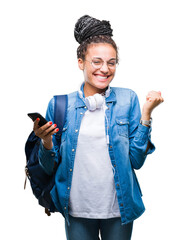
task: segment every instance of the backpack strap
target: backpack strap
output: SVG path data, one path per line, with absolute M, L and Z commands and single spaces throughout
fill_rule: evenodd
M 63 129 L 64 124 L 65 124 L 67 112 L 68 102 L 68 96 L 66 95 L 55 95 L 54 97 L 55 101 L 54 112 L 54 121 L 57 125 L 59 129 L 58 133 L 55 134 L 55 137 L 58 145 L 60 148 L 61 142 L 61 137 Z M 45 213 L 49 216 L 52 214 L 49 212 L 53 212 L 55 211 L 55 207 L 53 203 L 50 207 L 50 210 L 46 208 L 45 209 Z M 57 169 L 61 161 L 61 157 L 59 162 L 58 160 L 58 163 L 54 163 L 54 172 L 58 170 Z M 55 180 L 55 176 L 54 174 L 54 178 Z
M 64 123 L 65 125 L 67 111 L 68 101 L 68 96 L 66 95 L 56 95 L 54 96 L 55 102 L 54 117 L 54 121 L 57 125 L 59 129 L 58 133 L 55 134 L 56 138 L 57 141 L 60 146 L 61 137 L 63 129 Z

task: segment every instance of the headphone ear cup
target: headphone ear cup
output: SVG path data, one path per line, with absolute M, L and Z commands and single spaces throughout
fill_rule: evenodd
M 93 111 L 94 111 L 98 108 L 101 108 L 104 102 L 104 97 L 101 95 L 97 93 L 92 96 L 89 96 L 85 98 L 83 98 L 83 94 L 81 90 L 79 91 L 78 91 L 80 98 L 82 98 L 86 105 L 88 109 L 88 110 Z
M 104 102 L 104 99 L 102 95 L 101 97 L 101 95 L 97 93 L 98 94 L 93 95 L 94 98 L 96 102 L 96 108 L 101 108 Z
M 90 96 L 86 98 L 85 97 L 85 102 L 88 109 L 88 110 L 93 111 L 95 111 L 97 107 L 97 104 L 95 99 L 94 96 Z

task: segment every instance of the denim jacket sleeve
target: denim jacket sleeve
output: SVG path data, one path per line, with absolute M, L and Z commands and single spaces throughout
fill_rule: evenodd
M 154 144 L 151 141 L 151 127 L 146 127 L 139 123 L 140 122 L 141 114 L 139 101 L 137 96 L 133 91 L 132 94 L 132 98 L 130 114 L 129 125 L 129 133 L 130 151 L 129 155 L 132 166 L 135 169 L 140 169 L 144 163 L 145 160 L 147 155 L 152 153 L 153 151 L 154 153 L 155 148 Z M 148 145 L 149 143 L 149 148 L 147 152 L 146 151 Z
M 50 150 L 45 149 L 42 143 L 40 144 L 39 153 L 39 162 L 40 164 L 48 175 L 50 175 L 53 173 L 54 163 L 57 162 L 58 162 L 59 156 L 59 148 L 56 142 L 55 136 L 53 134 L 53 148 Z M 46 120 L 48 121 L 52 121 L 54 124 L 54 98 L 49 102 L 46 114 Z

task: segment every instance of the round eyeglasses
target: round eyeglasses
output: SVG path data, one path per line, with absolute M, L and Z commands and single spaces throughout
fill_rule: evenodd
M 95 69 L 99 69 L 103 66 L 105 61 L 101 60 L 103 59 L 97 58 L 95 58 L 93 59 L 91 61 L 87 60 L 84 60 L 90 62 L 90 63 Z M 110 59 L 110 60 L 106 62 L 108 68 L 111 69 L 115 69 L 118 63 L 117 64 L 117 59 Z

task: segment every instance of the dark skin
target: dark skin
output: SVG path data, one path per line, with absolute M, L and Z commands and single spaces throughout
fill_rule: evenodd
M 80 58 L 79 57 L 78 62 L 79 69 L 83 71 L 85 84 L 84 87 L 84 93 L 86 97 L 94 95 L 94 94 L 104 92 L 105 90 L 113 79 L 114 78 L 116 69 L 108 67 L 107 63 L 111 59 L 118 57 L 116 51 L 111 44 L 101 43 L 97 44 L 92 44 L 88 47 L 87 52 L 85 57 L 86 61 Z M 38 118 L 34 123 L 34 131 L 36 136 L 40 137 L 45 148 L 49 150 L 53 148 L 52 135 L 60 130 L 56 127 L 56 124 L 52 124 L 52 122 L 49 122 L 40 128 L 38 124 L 40 120 Z M 161 97 L 161 92 L 150 91 L 146 97 L 146 101 L 143 106 L 141 120 L 150 120 L 153 109 L 165 100 Z M 90 63 L 91 60 L 96 57 L 102 59 L 104 63 L 101 68 L 96 70 Z M 151 143 L 149 141 L 146 151 L 147 152 Z
M 38 124 L 40 120 L 39 117 L 34 123 L 34 127 L 33 129 L 35 133 L 35 135 L 42 139 L 43 144 L 45 148 L 49 150 L 52 149 L 53 146 L 52 137 L 53 134 L 58 132 L 60 130 L 57 127 L 57 125 L 52 123 L 51 121 L 47 123 L 41 127 Z

